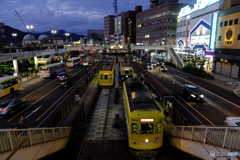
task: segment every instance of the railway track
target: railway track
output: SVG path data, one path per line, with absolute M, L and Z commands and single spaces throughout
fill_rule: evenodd
M 108 115 L 108 111 L 110 98 L 111 89 L 102 89 L 102 90 L 97 103 L 95 107 L 86 132 L 79 151 L 77 159 L 101 159 L 102 157 L 104 142 L 104 137 L 107 124 Z

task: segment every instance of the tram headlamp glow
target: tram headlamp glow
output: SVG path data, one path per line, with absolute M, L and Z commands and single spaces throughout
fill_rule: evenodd
M 200 95 L 201 98 L 205 97 L 203 96 L 205 95 Z
M 149 140 L 147 139 L 145 139 L 146 144 Z
M 140 122 L 154 122 L 154 119 L 140 119 Z

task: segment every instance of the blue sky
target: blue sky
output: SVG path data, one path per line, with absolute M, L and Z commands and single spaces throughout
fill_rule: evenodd
M 42 32 L 51 30 L 56 29 L 63 29 L 69 32 L 80 34 L 86 34 L 87 29 L 103 29 L 104 25 L 104 21 L 103 18 L 108 15 L 113 14 L 113 0 L 0 0 L 1 9 L 0 10 L 0 20 L 7 25 L 20 30 L 26 31 L 22 23 L 18 17 L 15 13 L 15 10 L 17 10 L 26 25 L 34 25 L 34 32 Z M 144 10 L 150 9 L 149 8 L 150 3 L 149 0 L 118 0 L 118 12 L 123 11 L 134 10 L 136 5 L 142 5 Z M 192 3 L 196 2 L 196 0 L 179 0 L 179 3 Z

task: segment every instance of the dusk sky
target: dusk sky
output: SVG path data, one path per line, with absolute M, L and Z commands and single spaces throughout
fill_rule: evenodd
M 63 29 L 69 32 L 86 35 L 87 29 L 104 29 L 104 22 L 103 18 L 106 16 L 114 13 L 113 8 L 113 0 L 0 0 L 1 7 L 0 12 L 0 20 L 7 25 L 14 28 L 18 29 L 22 31 L 26 31 L 22 23 L 18 17 L 15 13 L 15 9 L 19 13 L 26 25 L 33 25 L 35 33 L 43 32 L 55 29 Z M 150 3 L 149 0 L 118 0 L 118 12 L 123 11 L 134 10 L 136 5 L 142 5 L 144 10 L 150 9 L 149 8 Z M 192 3 L 196 2 L 196 0 L 179 0 L 179 3 Z

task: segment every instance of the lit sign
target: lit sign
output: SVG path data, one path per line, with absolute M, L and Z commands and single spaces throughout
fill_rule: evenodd
M 104 73 L 104 75 L 108 75 L 108 73 Z
M 210 45 L 210 49 L 212 49 L 212 51 L 215 47 L 215 41 L 216 35 L 217 21 L 218 14 L 216 12 L 214 13 L 213 14 L 212 23 L 211 27 L 212 26 L 211 32 Z
M 124 70 L 128 70 L 130 69 L 126 69 Z
M 218 2 L 221 0 L 197 0 L 197 3 L 195 4 L 193 9 L 191 9 L 189 5 L 188 5 L 180 10 L 178 18 L 184 17 L 185 16 L 193 12 L 198 10 L 203 9 L 216 2 Z
M 201 44 L 205 43 L 205 36 L 195 36 L 195 43 L 197 43 Z

